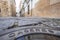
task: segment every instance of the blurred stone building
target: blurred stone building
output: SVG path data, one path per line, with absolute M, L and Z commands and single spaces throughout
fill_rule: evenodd
M 29 15 L 28 13 L 27 11 L 25 14 L 24 13 L 25 17 L 30 17 L 32 17 L 30 16 L 35 17 L 40 17 L 53 18 L 60 18 L 60 0 L 39 0 L 36 5 L 34 9 L 32 9 L 32 15 L 31 12 Z M 31 10 L 29 11 L 30 13 L 31 11 Z
M 7 17 L 16 16 L 16 12 L 15 1 L 13 0 L 0 0 L 0 17 Z
M 30 11 L 32 7 L 32 5 L 31 7 L 32 2 L 30 2 L 34 0 L 21 0 L 20 3 L 19 7 L 20 5 L 20 15 L 21 17 L 25 17 L 26 16 L 24 15 L 29 16 L 31 13 L 31 11 Z M 29 15 L 25 15 L 27 14 L 29 14 Z

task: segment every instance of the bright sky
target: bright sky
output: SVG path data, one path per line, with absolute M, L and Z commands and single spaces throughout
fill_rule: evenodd
M 16 12 L 19 12 L 20 11 L 19 4 L 20 6 L 20 1 L 22 0 L 15 0 L 16 2 Z M 34 2 L 33 7 L 34 9 L 35 5 L 39 0 L 33 0 L 33 4 Z
M 15 0 L 16 4 L 16 12 L 19 12 L 20 8 L 19 10 L 19 5 L 21 0 Z

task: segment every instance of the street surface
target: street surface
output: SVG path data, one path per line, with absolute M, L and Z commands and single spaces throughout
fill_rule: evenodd
M 11 18 L 0 18 L 0 38 L 1 40 L 11 40 L 12 39 L 12 40 L 19 37 L 18 37 L 25 36 L 25 35 L 29 35 L 29 34 L 39 34 L 40 35 L 40 34 L 47 34 L 46 36 L 43 36 L 43 38 L 45 38 L 45 39 L 42 39 L 40 38 L 41 40 L 44 40 L 50 38 L 50 40 L 53 39 L 55 40 L 56 39 L 56 40 L 59 40 L 57 37 L 54 36 L 59 36 L 60 37 L 60 19 L 55 19 L 54 18 L 52 19 L 52 18 L 13 18 L 11 17 Z M 31 40 L 38 40 L 37 38 L 38 38 L 38 35 L 35 35 L 35 36 L 34 35 L 33 36 L 31 35 L 30 37 L 32 37 L 32 38 L 30 38 Z M 50 36 L 47 35 L 53 35 L 52 38 Z M 28 39 L 25 38 L 26 40 Z M 36 37 L 36 39 L 35 38 Z M 36 36 L 37 36 L 37 37 Z M 40 37 L 40 36 L 39 37 Z M 42 37 L 42 36 L 41 36 Z M 48 37 L 47 36 L 48 36 Z

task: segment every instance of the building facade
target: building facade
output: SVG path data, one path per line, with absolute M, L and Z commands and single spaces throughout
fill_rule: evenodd
M 60 0 L 39 0 L 36 5 L 34 9 L 32 9 L 32 17 L 39 17 L 50 18 L 60 18 Z M 29 17 L 27 16 L 31 17 L 31 16 L 26 13 L 25 12 L 25 17 Z
M 0 0 L 0 17 L 9 17 L 17 15 L 16 14 L 15 2 L 12 2 L 15 0 Z M 16 15 L 13 15 L 14 14 Z
M 32 7 L 31 3 L 32 4 L 32 2 L 31 2 L 32 0 L 21 0 L 20 3 L 20 16 L 25 17 L 25 15 L 26 13 L 30 15 L 31 15 L 31 12 L 33 11 L 30 11 Z

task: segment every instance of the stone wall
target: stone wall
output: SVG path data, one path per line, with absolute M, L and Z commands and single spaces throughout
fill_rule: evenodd
M 60 0 L 41 0 L 36 4 L 36 7 L 33 9 L 32 17 L 45 17 L 45 18 L 60 18 Z M 30 15 L 29 17 L 31 17 Z M 26 13 L 26 14 L 28 14 Z M 27 15 L 26 16 L 27 16 Z
M 0 17 L 11 17 L 13 13 L 12 13 L 12 11 L 11 11 L 12 9 L 11 8 L 12 6 L 11 6 L 11 3 L 10 0 L 0 0 L 0 10 L 2 11 L 0 12 Z M 14 12 L 16 12 L 15 10 Z M 15 5 L 14 6 L 15 6 Z M 16 10 L 16 9 L 15 9 Z

